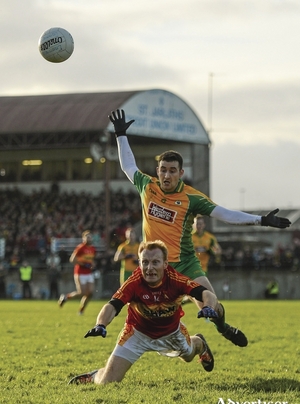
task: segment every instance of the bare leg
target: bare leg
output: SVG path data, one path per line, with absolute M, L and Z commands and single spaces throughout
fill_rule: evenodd
M 183 356 L 179 357 L 181 359 L 186 362 L 191 362 L 195 356 L 201 353 L 202 353 L 205 348 L 203 342 L 199 336 L 191 336 L 191 340 L 192 350 L 191 354 L 187 356 Z
M 79 297 L 82 296 L 83 292 L 82 291 L 82 286 L 79 280 L 79 275 L 75 274 L 74 277 L 74 282 L 76 287 L 76 291 L 71 292 L 67 294 L 69 300 L 75 297 Z
M 111 355 L 105 367 L 106 368 L 99 369 L 97 374 L 96 374 L 94 382 L 97 384 L 103 384 L 113 382 L 121 382 L 125 375 L 132 365 L 129 361 L 125 359 L 115 355 Z
M 93 294 L 94 288 L 94 284 L 92 283 L 88 283 L 86 284 L 81 286 L 82 294 L 83 295 L 80 302 L 80 312 L 83 312 L 87 305 Z

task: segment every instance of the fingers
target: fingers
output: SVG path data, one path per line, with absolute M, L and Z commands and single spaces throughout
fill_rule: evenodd
M 109 114 L 109 118 L 112 123 L 113 122 L 118 119 L 124 119 L 125 121 L 125 113 L 123 109 L 121 110 L 117 109 L 116 111 L 112 111 L 110 116 Z

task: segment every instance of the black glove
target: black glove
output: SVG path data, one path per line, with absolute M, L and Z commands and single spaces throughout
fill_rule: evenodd
M 218 315 L 216 311 L 210 307 L 208 306 L 204 306 L 198 313 L 197 318 L 203 318 L 201 317 L 210 318 L 218 318 Z
M 291 222 L 287 218 L 283 218 L 275 216 L 279 211 L 279 209 L 274 209 L 276 210 L 272 211 L 265 216 L 262 216 L 261 219 L 261 226 L 268 226 L 278 228 L 285 228 L 290 226 Z
M 107 334 L 106 327 L 104 325 L 100 324 L 101 325 L 97 325 L 93 328 L 88 331 L 84 336 L 84 338 L 90 337 L 103 336 L 101 337 L 105 338 Z
M 135 120 L 132 120 L 126 123 L 125 114 L 124 110 L 119 111 L 119 109 L 115 111 L 112 111 L 111 115 L 109 115 L 109 118 L 113 125 L 115 130 L 115 133 L 116 137 L 121 136 L 126 136 L 126 131 Z

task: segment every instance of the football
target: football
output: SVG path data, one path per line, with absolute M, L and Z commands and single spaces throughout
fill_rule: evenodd
M 54 63 L 58 63 L 66 61 L 72 54 L 74 49 L 74 41 L 72 35 L 66 30 L 62 28 L 57 27 L 53 27 L 45 31 L 40 37 L 38 43 L 39 50 L 44 59 L 50 62 Z

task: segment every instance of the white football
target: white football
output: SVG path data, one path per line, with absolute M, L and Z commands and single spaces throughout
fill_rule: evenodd
M 74 49 L 74 41 L 72 36 L 67 30 L 58 27 L 54 27 L 47 30 L 43 33 L 39 39 L 38 44 L 39 50 L 44 59 L 50 62 L 57 63 L 63 62 L 67 60 L 72 54 Z

